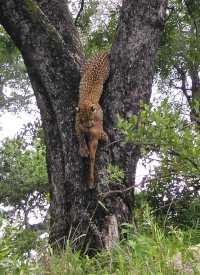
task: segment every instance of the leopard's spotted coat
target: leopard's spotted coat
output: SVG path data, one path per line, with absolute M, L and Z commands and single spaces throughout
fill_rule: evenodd
M 99 106 L 99 101 L 103 91 L 103 86 L 109 75 L 110 68 L 109 63 L 109 53 L 102 53 L 95 56 L 84 65 L 81 70 L 81 79 L 79 89 L 79 102 L 77 110 L 76 119 L 76 123 L 75 127 L 77 136 L 79 141 L 79 152 L 82 157 L 90 157 L 90 167 L 88 183 L 90 188 L 95 188 L 94 168 L 97 145 L 99 140 L 107 140 L 107 135 L 103 129 L 103 112 L 100 105 Z

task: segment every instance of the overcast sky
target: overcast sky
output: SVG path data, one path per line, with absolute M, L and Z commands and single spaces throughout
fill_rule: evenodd
M 17 133 L 18 132 L 22 129 L 23 125 L 35 120 L 35 117 L 36 115 L 25 113 L 27 112 L 20 112 L 20 114 L 15 114 L 6 112 L 1 116 L 0 117 L 0 125 L 1 129 L 0 134 L 0 141 L 7 137 L 13 138 Z

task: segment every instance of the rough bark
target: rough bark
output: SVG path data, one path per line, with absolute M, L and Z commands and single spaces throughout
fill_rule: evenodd
M 86 179 L 87 164 L 78 156 L 78 148 L 74 130 L 74 120 L 75 114 L 74 110 L 78 100 L 78 90 L 80 65 L 84 59 L 79 39 L 65 0 L 36 0 L 0 0 L 0 22 L 10 35 L 21 52 L 25 62 L 41 114 L 46 141 L 47 151 L 47 162 L 51 200 L 50 213 L 51 217 L 50 228 L 50 243 L 61 246 L 65 243 L 66 238 L 71 240 L 76 249 L 86 239 L 88 247 L 97 248 L 111 248 L 119 237 L 119 225 L 123 222 L 131 222 L 133 203 L 133 196 L 132 192 L 110 193 L 108 192 L 133 186 L 135 182 L 135 170 L 139 155 L 139 150 L 128 145 L 123 145 L 117 141 L 121 138 L 119 132 L 114 130 L 116 126 L 116 114 L 120 113 L 125 118 L 140 111 L 139 100 L 148 103 L 150 98 L 155 57 L 164 23 L 166 4 L 167 0 L 130 0 L 123 1 L 116 38 L 111 51 L 111 70 L 110 77 L 107 83 L 103 101 L 105 125 L 110 138 L 110 144 L 102 145 L 98 150 L 96 167 L 98 186 L 97 190 L 92 191 L 88 190 Z M 106 175 L 107 163 L 117 164 L 125 170 L 125 177 L 123 185 L 107 184 Z M 108 195 L 104 196 L 105 191 Z
M 77 59 L 77 62 L 81 62 L 82 64 L 83 56 L 83 51 L 82 46 L 80 42 L 79 36 L 73 23 L 72 17 L 69 11 L 68 6 L 67 0 L 36 0 L 36 1 L 41 9 L 48 18 L 48 19 L 54 26 L 61 35 L 67 46 L 69 51 L 72 52 Z
M 33 1 L 16 1 L 0 1 L 0 14 L 1 22 L 6 30 L 11 36 L 17 46 L 21 51 L 25 62 L 41 114 L 43 125 L 45 132 L 47 151 L 47 159 L 49 182 L 51 197 L 51 209 L 50 242 L 52 243 L 57 240 L 62 244 L 70 229 L 70 216 L 71 206 L 74 200 L 71 200 L 76 190 L 82 179 L 81 170 L 82 164 L 77 154 L 77 145 L 75 141 L 74 130 L 74 109 L 77 104 L 79 76 L 79 71 L 80 67 L 76 57 L 69 49 L 68 43 L 65 43 L 61 35 L 51 23 L 48 18 L 38 7 Z M 75 197 L 79 202 L 81 204 L 79 197 Z M 74 33 L 75 31 L 72 24 L 71 26 Z M 82 196 L 80 189 L 80 196 Z

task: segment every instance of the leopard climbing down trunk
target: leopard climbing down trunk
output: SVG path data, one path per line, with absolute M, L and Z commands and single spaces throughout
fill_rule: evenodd
M 100 98 L 103 91 L 103 86 L 109 75 L 109 53 L 101 53 L 94 57 L 82 67 L 81 79 L 80 83 L 79 92 L 79 104 L 77 108 L 76 121 L 76 133 L 79 143 L 79 153 L 81 157 L 89 157 L 90 161 L 90 166 L 88 181 L 88 185 L 91 190 L 95 187 L 94 169 L 95 165 L 95 160 L 96 152 L 99 140 L 102 141 L 107 141 L 108 137 L 103 128 L 103 112 L 101 107 L 99 103 Z

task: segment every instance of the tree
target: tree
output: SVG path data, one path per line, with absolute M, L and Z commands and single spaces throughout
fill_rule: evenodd
M 190 113 L 191 119 L 199 126 L 199 108 L 200 86 L 199 70 L 200 68 L 200 22 L 199 18 L 200 10 L 199 2 L 194 0 L 195 1 L 186 0 L 182 1 L 174 0 L 170 1 L 171 13 L 167 22 L 164 34 L 162 37 L 161 46 L 159 52 L 158 71 L 161 78 L 161 86 L 163 87 L 171 93 L 172 89 L 185 96 L 186 101 L 190 109 Z
M 0 43 L 0 110 L 2 111 L 7 110 L 16 112 L 23 108 L 27 110 L 33 96 L 32 90 L 30 88 L 30 84 L 22 58 L 19 50 L 15 46 L 13 42 L 7 33 L 0 26 L 0 38 L 1 36 Z M 5 90 L 9 87 L 9 91 Z
M 46 200 L 48 191 L 47 180 L 47 176 L 45 164 L 45 148 L 38 136 L 33 140 L 32 146 L 26 143 L 25 138 L 20 137 L 10 140 L 6 139 L 1 146 L 0 151 L 0 200 L 4 207 L 11 207 L 11 210 L 5 210 L 4 213 L 8 216 L 11 221 L 16 220 L 18 224 L 25 228 L 30 228 L 31 226 L 29 222 L 30 214 L 36 212 L 42 212 L 46 210 Z M 35 224 L 34 228 L 36 228 Z
M 123 1 L 120 14 L 116 36 L 112 46 L 110 59 L 111 71 L 102 102 L 105 116 L 105 125 L 110 138 L 110 145 L 99 147 L 96 166 L 98 186 L 98 190 L 88 191 L 86 180 L 87 162 L 79 158 L 77 142 L 74 131 L 75 106 L 78 100 L 78 86 L 80 78 L 80 67 L 84 60 L 84 56 L 78 33 L 74 25 L 66 0 L 19 0 L 0 0 L 0 22 L 11 37 L 21 52 L 25 63 L 41 114 L 47 150 L 47 162 L 51 201 L 50 212 L 51 217 L 50 226 L 50 236 L 49 240 L 52 245 L 63 247 L 67 238 L 72 239 L 75 248 L 82 244 L 82 239 L 88 242 L 88 247 L 97 248 L 111 248 L 114 242 L 119 239 L 119 228 L 122 222 L 131 221 L 133 205 L 133 193 L 135 178 L 135 170 L 139 155 L 139 148 L 132 149 L 130 145 L 124 145 L 120 143 L 120 133 L 115 130 L 117 118 L 116 114 L 120 113 L 125 119 L 132 114 L 138 114 L 141 108 L 140 101 L 148 103 L 150 98 L 156 52 L 164 25 L 167 0 L 161 0 Z M 125 176 L 121 184 L 114 184 L 106 185 L 106 166 L 110 163 L 119 165 L 124 171 Z M 113 193 L 109 191 L 123 189 L 130 186 L 129 193 Z

